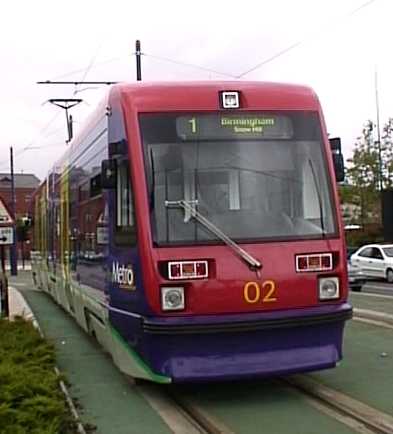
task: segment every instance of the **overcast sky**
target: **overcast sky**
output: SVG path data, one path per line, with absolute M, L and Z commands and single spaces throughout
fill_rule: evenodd
M 76 131 L 102 95 L 103 90 L 80 87 L 74 96 L 75 87 L 37 85 L 35 81 L 51 79 L 135 81 L 135 39 L 142 41 L 142 77 L 144 81 L 160 80 L 227 79 L 224 75 L 176 63 L 190 64 L 235 76 L 263 63 L 261 67 L 245 75 L 242 80 L 272 81 L 307 84 L 314 88 L 322 103 L 329 134 L 342 137 L 345 156 L 350 157 L 355 141 L 367 119 L 376 120 L 375 87 L 375 69 L 378 75 L 381 127 L 393 113 L 393 75 L 391 22 L 393 15 L 393 2 L 388 0 L 282 0 L 236 1 L 228 0 L 168 1 L 70 0 L 59 2 L 46 0 L 16 1 L 2 4 L 0 35 L 1 66 L 0 71 L 1 100 L 0 111 L 0 171 L 9 171 L 9 146 L 14 146 L 16 172 L 34 173 L 42 179 L 65 149 L 66 129 L 64 112 L 44 102 L 51 98 L 79 97 L 84 99 L 84 103 L 72 110 Z M 267 61 L 290 47 L 287 53 Z

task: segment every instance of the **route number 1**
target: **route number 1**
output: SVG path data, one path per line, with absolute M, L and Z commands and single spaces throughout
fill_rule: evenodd
M 196 117 L 192 118 L 188 121 L 191 125 L 191 131 L 192 133 L 196 133 L 197 131 L 196 118 L 194 118 Z

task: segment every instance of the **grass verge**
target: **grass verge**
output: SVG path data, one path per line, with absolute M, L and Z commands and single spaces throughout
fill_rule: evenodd
M 31 323 L 21 319 L 11 322 L 0 318 L 0 434 L 67 434 L 75 431 L 74 424 L 67 407 L 64 396 L 59 387 L 59 379 L 54 371 L 55 363 L 55 351 L 53 346 L 40 336 L 38 332 Z

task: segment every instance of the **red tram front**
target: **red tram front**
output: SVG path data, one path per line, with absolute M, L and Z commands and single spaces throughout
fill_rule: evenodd
M 117 184 L 109 177 L 106 182 L 117 190 L 109 189 L 108 204 L 114 204 L 108 216 L 117 223 L 110 241 L 108 261 L 112 275 L 109 287 L 109 316 L 112 325 L 122 337 L 155 372 L 176 381 L 197 381 L 238 378 L 290 373 L 333 367 L 341 357 L 344 323 L 351 315 L 351 308 L 347 303 L 347 283 L 344 239 L 335 184 L 334 168 L 319 101 L 309 88 L 286 85 L 238 82 L 118 86 L 113 89 L 110 100 L 112 123 L 109 119 L 109 159 L 103 166 L 116 168 Z M 124 120 L 124 138 L 118 135 Z M 117 131 L 117 137 L 111 139 L 111 131 Z

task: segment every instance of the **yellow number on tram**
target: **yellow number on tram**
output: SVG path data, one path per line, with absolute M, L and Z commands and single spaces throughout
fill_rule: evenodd
M 257 303 L 260 299 L 260 287 L 257 282 L 247 282 L 244 288 L 244 299 L 245 299 L 247 303 L 252 304 Z
M 267 280 L 262 284 L 263 288 L 267 290 L 267 294 L 264 296 L 263 301 L 265 303 L 269 302 L 273 302 L 277 301 L 277 299 L 274 295 L 276 287 L 275 286 L 275 282 L 271 280 Z
M 252 281 L 246 283 L 243 290 L 243 296 L 245 301 L 249 304 L 254 304 L 260 302 L 264 303 L 268 303 L 277 301 L 277 297 L 275 296 L 276 286 L 275 282 L 272 280 L 265 280 L 261 286 L 256 282 Z M 261 289 L 262 285 L 262 291 Z

